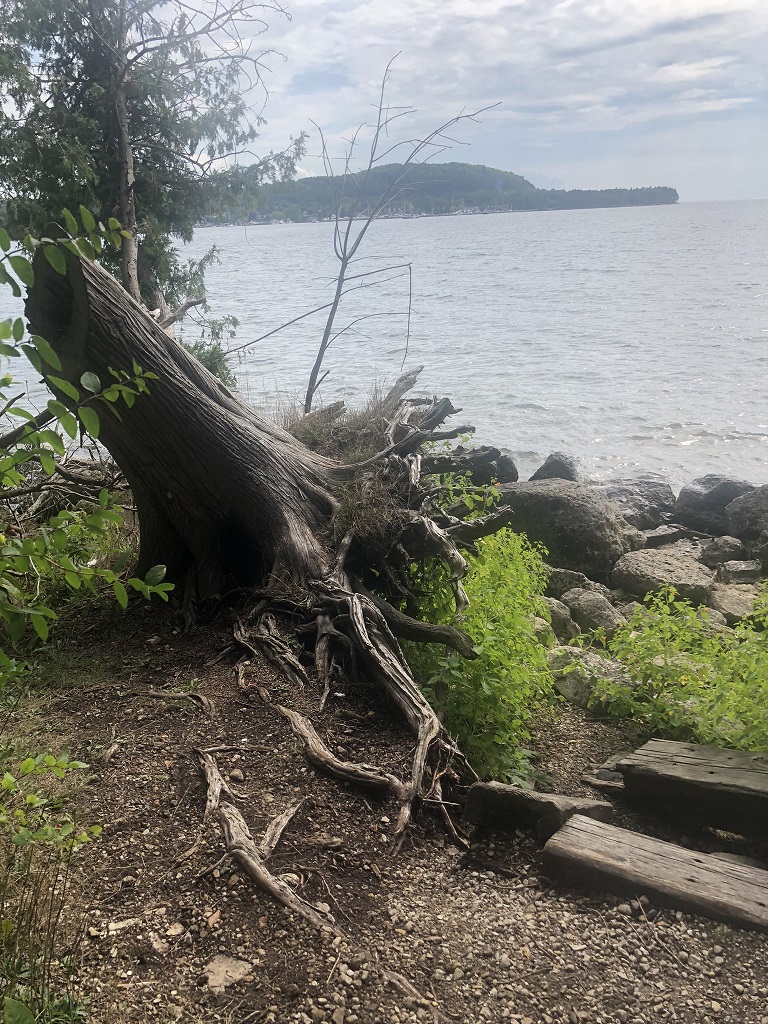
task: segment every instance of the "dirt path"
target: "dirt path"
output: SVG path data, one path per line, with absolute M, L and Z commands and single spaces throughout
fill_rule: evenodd
M 38 748 L 65 743 L 91 766 L 90 779 L 76 797 L 84 820 L 105 825 L 102 839 L 85 850 L 78 864 L 76 894 L 89 909 L 83 952 L 83 986 L 93 1023 L 180 1021 L 184 1024 L 327 1021 L 331 1024 L 432 1021 L 594 1024 L 605 1023 L 768 1024 L 768 938 L 677 913 L 554 887 L 541 872 L 539 846 L 526 835 L 475 836 L 469 857 L 447 844 L 436 820 L 422 813 L 397 858 L 387 852 L 395 815 L 390 804 L 325 779 L 308 768 L 287 723 L 270 708 L 239 693 L 226 630 L 199 629 L 180 637 L 158 619 L 135 616 L 111 636 L 96 628 L 76 664 L 59 667 L 68 680 L 45 699 L 45 719 L 27 720 L 28 741 Z M 256 838 L 276 814 L 305 797 L 269 864 L 305 898 L 328 909 L 349 939 L 320 934 L 285 912 L 243 878 L 223 853 L 217 824 L 203 821 L 205 787 L 192 750 L 219 746 L 214 753 Z M 295 693 L 264 664 L 253 663 L 251 677 L 278 698 L 311 715 L 335 752 L 401 773 L 409 763 L 411 739 L 374 691 L 333 695 L 320 716 L 316 693 Z M 633 736 L 562 706 L 537 732 L 541 766 L 561 793 L 594 793 L 579 780 L 583 771 L 632 742 Z M 726 843 L 712 835 L 685 835 L 666 823 L 645 820 L 642 830 L 709 850 Z M 205 971 L 218 956 L 240 979 L 219 992 Z M 136 691 L 171 692 L 188 698 L 168 701 Z M 618 824 L 639 825 L 626 808 L 618 807 Z M 386 971 L 402 976 L 415 988 L 387 979 Z

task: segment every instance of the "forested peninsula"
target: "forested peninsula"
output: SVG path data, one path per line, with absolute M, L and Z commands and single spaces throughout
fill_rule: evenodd
M 452 162 L 441 164 L 416 164 L 404 169 L 401 187 L 379 216 L 388 217 L 408 217 L 476 213 L 658 205 L 677 203 L 679 195 L 674 188 L 662 186 L 630 189 L 578 190 L 540 189 L 518 174 L 481 165 Z M 309 177 L 266 184 L 261 183 L 258 167 L 244 167 L 235 171 L 229 187 L 205 220 L 210 224 L 218 223 L 290 221 L 301 222 L 329 219 L 335 215 L 341 192 L 341 213 L 346 216 L 353 212 L 365 217 L 401 169 L 401 165 L 387 164 L 341 178 Z

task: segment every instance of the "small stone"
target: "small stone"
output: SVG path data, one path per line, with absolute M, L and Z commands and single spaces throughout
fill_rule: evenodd
M 229 777 L 231 781 L 240 782 L 240 783 L 244 782 L 244 775 L 241 769 L 235 768 L 229 772 Z
M 182 934 L 185 930 L 185 926 L 180 922 L 175 922 L 170 925 L 166 931 L 166 935 L 170 937 L 176 937 Z
M 216 955 L 203 970 L 202 979 L 215 994 L 220 994 L 228 987 L 245 978 L 251 972 L 251 963 L 224 955 Z
M 616 909 L 618 913 L 624 916 L 632 916 L 632 910 L 629 904 L 623 903 L 618 905 Z

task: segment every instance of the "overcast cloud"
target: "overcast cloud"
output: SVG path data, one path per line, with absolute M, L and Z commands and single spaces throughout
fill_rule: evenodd
M 315 121 L 324 129 L 332 152 L 343 151 L 343 139 L 371 115 L 385 65 L 399 51 L 386 97 L 392 105 L 413 105 L 418 112 L 408 121 L 406 135 L 426 131 L 460 112 L 501 102 L 477 124 L 462 124 L 456 135 L 466 144 L 438 157 L 485 164 L 520 173 L 544 187 L 591 188 L 672 185 L 684 200 L 768 197 L 768 0 L 397 0 L 289 0 L 290 21 L 271 15 L 269 32 L 258 41 L 283 53 L 286 59 L 267 57 L 269 97 L 262 142 L 277 149 L 301 129 L 312 131 L 308 156 L 301 166 L 310 173 L 322 173 Z

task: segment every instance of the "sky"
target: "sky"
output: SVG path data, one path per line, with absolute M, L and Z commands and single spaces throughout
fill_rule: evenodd
M 264 56 L 265 82 L 269 91 L 260 146 L 279 150 L 302 129 L 311 133 L 300 173 L 323 174 L 319 136 L 311 122 L 321 126 L 337 169 L 355 129 L 374 118 L 384 70 L 394 56 L 385 97 L 391 109 L 411 107 L 415 112 L 393 124 L 388 144 L 423 136 L 455 116 L 498 104 L 475 121 L 463 120 L 452 129 L 455 145 L 432 159 L 484 164 L 524 175 L 540 188 L 600 188 L 666 185 L 677 188 L 682 201 L 768 198 L 768 0 L 429 0 L 287 0 L 288 17 L 267 13 L 269 29 L 256 43 L 277 51 Z M 371 139 L 359 135 L 358 153 L 363 159 Z

